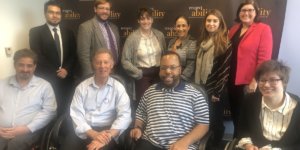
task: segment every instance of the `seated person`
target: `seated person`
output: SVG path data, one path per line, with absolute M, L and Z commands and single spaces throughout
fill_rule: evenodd
M 45 80 L 34 75 L 37 61 L 37 55 L 32 51 L 28 49 L 17 50 L 14 56 L 14 67 L 16 74 L 0 81 L 0 150 L 27 150 L 31 149 L 31 146 L 38 141 L 41 135 L 42 131 L 41 129 L 47 125 L 56 115 L 56 102 L 54 92 L 50 84 Z
M 131 122 L 131 114 L 130 101 L 123 85 L 118 81 L 110 76 L 114 63 L 112 53 L 106 49 L 100 49 L 94 54 L 91 61 L 94 72 L 95 75 L 85 80 L 77 86 L 70 108 L 70 113 L 73 123 L 75 132 L 68 134 L 61 149 L 64 150 L 80 150 L 84 149 L 95 150 L 101 149 L 102 150 L 112 150 L 117 149 L 115 140 L 117 140 L 122 131 L 128 128 Z
M 258 83 L 259 92 L 247 95 L 245 98 L 244 104 L 241 110 L 240 123 L 237 134 L 239 139 L 238 147 L 247 150 L 257 150 L 261 148 L 269 149 L 274 148 L 279 148 L 284 150 L 289 149 L 300 149 L 300 114 L 299 97 L 286 92 L 289 76 L 289 68 L 280 62 L 274 60 L 270 60 L 263 63 L 259 66 L 256 72 L 255 77 Z
M 197 142 L 207 133 L 209 126 L 209 116 L 208 105 L 202 93 L 197 90 L 192 86 L 180 79 L 181 71 L 180 56 L 175 52 L 169 51 L 164 53 L 161 59 L 160 71 L 159 74 L 161 82 L 153 85 L 149 87 L 144 94 L 138 106 L 136 113 L 136 118 L 134 128 L 130 131 L 130 136 L 136 140 L 138 140 L 136 144 L 136 150 L 162 150 L 166 149 L 173 150 L 179 149 L 180 150 L 195 150 L 199 148 Z

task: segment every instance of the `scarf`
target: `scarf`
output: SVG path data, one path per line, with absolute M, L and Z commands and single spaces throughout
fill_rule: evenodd
M 214 47 L 212 39 L 207 40 L 209 41 L 205 41 L 201 42 L 198 54 L 197 55 L 196 63 L 195 76 L 195 80 L 196 84 L 201 84 L 205 85 L 209 74 L 210 74 L 213 66 L 214 54 Z

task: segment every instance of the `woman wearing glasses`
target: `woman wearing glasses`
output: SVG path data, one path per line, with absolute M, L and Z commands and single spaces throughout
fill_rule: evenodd
M 190 23 L 186 16 L 178 16 L 175 21 L 175 25 L 176 37 L 170 40 L 168 47 L 168 50 L 175 51 L 180 57 L 180 59 L 183 71 L 181 77 L 186 81 L 193 82 L 193 78 L 195 67 L 196 46 L 196 40 L 192 37 L 189 35 Z
M 230 106 L 235 129 L 238 127 L 238 121 L 239 109 L 241 101 L 245 93 L 251 93 L 255 92 L 257 87 L 257 83 L 254 78 L 254 74 L 257 67 L 263 62 L 271 59 L 273 42 L 271 28 L 267 25 L 258 21 L 259 13 L 257 4 L 253 1 L 247 1 L 239 5 L 236 16 L 237 23 L 230 29 L 229 36 L 232 43 L 233 50 L 232 53 L 232 59 L 230 67 L 231 71 L 230 72 L 228 88 Z M 236 135 L 236 132 L 233 133 Z
M 259 66 L 255 74 L 255 79 L 257 80 L 259 92 L 249 94 L 245 97 L 239 121 L 239 127 L 237 131 L 237 135 L 239 142 L 237 147 L 248 150 L 268 149 L 279 148 L 283 150 L 293 150 L 300 149 L 300 114 L 299 97 L 286 92 L 286 88 L 288 83 L 290 69 L 279 61 L 271 60 L 263 63 Z

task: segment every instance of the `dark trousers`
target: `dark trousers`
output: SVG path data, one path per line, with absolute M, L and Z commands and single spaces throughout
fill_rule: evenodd
M 244 96 L 244 90 L 246 85 L 235 85 L 231 83 L 228 86 L 228 94 L 230 107 L 231 115 L 233 121 L 234 127 L 234 137 L 236 137 L 238 126 L 239 117 L 240 113 L 240 109 Z
M 82 139 L 80 138 L 76 135 L 74 130 L 72 130 L 72 131 L 68 133 L 66 137 L 65 137 L 62 145 L 61 148 L 58 149 L 63 150 L 86 150 L 88 145 L 92 142 L 92 139 L 86 138 L 88 139 Z M 101 150 L 118 150 L 117 144 L 116 143 L 114 139 L 112 139 L 109 144 L 102 148 Z M 92 128 L 97 131 L 101 131 L 109 128 L 107 127 L 103 127 L 105 128 Z
M 30 150 L 32 148 L 33 144 L 37 143 L 41 135 L 41 130 L 37 131 L 33 133 L 30 133 L 23 135 L 18 136 L 12 139 L 5 139 L 0 137 L 0 150 Z
M 165 150 L 167 149 L 160 148 L 156 146 L 155 146 L 148 141 L 143 139 L 139 139 L 141 140 L 138 140 L 136 145 L 135 150 Z
M 216 145 L 218 145 L 221 141 L 224 134 L 225 128 L 223 123 L 224 107 L 224 103 L 222 97 L 219 98 L 221 98 L 220 101 L 216 102 L 212 102 L 210 96 L 209 100 L 209 104 L 210 118 L 210 129 L 212 133 L 211 139 L 210 143 L 215 146 Z
M 137 101 L 135 105 L 135 108 L 137 108 L 139 102 L 144 93 L 151 85 L 156 83 L 159 82 L 159 67 L 153 67 L 149 68 L 141 68 L 143 72 L 143 77 L 140 79 L 135 81 L 135 87 L 136 99 Z

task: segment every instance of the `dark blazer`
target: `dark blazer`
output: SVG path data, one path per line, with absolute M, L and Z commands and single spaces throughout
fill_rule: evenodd
M 245 137 L 251 137 L 252 142 L 256 145 L 260 147 L 270 144 L 274 147 L 279 147 L 283 149 L 284 150 L 299 150 L 300 148 L 300 114 L 299 97 L 292 94 L 288 94 L 297 101 L 297 104 L 292 115 L 292 117 L 289 125 L 286 131 L 282 137 L 279 141 L 270 141 L 266 139 L 263 135 L 262 128 L 259 118 L 259 116 L 261 109 L 261 103 L 262 97 L 260 93 L 256 93 L 254 94 L 250 94 L 246 96 L 241 112 L 239 123 L 239 126 L 237 134 L 238 139 Z
M 29 34 L 30 48 L 37 53 L 38 57 L 38 61 L 36 70 L 36 74 L 46 79 L 50 79 L 51 80 L 56 79 L 57 75 L 56 71 L 59 69 L 60 63 L 58 52 L 57 48 L 56 47 L 54 39 L 48 26 L 46 24 L 41 26 L 35 27 L 31 29 Z M 63 51 L 63 61 L 62 68 L 65 68 L 68 72 L 68 76 L 67 78 L 71 77 L 73 73 L 73 65 L 75 60 L 76 52 L 76 46 L 75 39 L 74 35 L 72 31 L 67 29 L 60 26 L 62 39 Z

